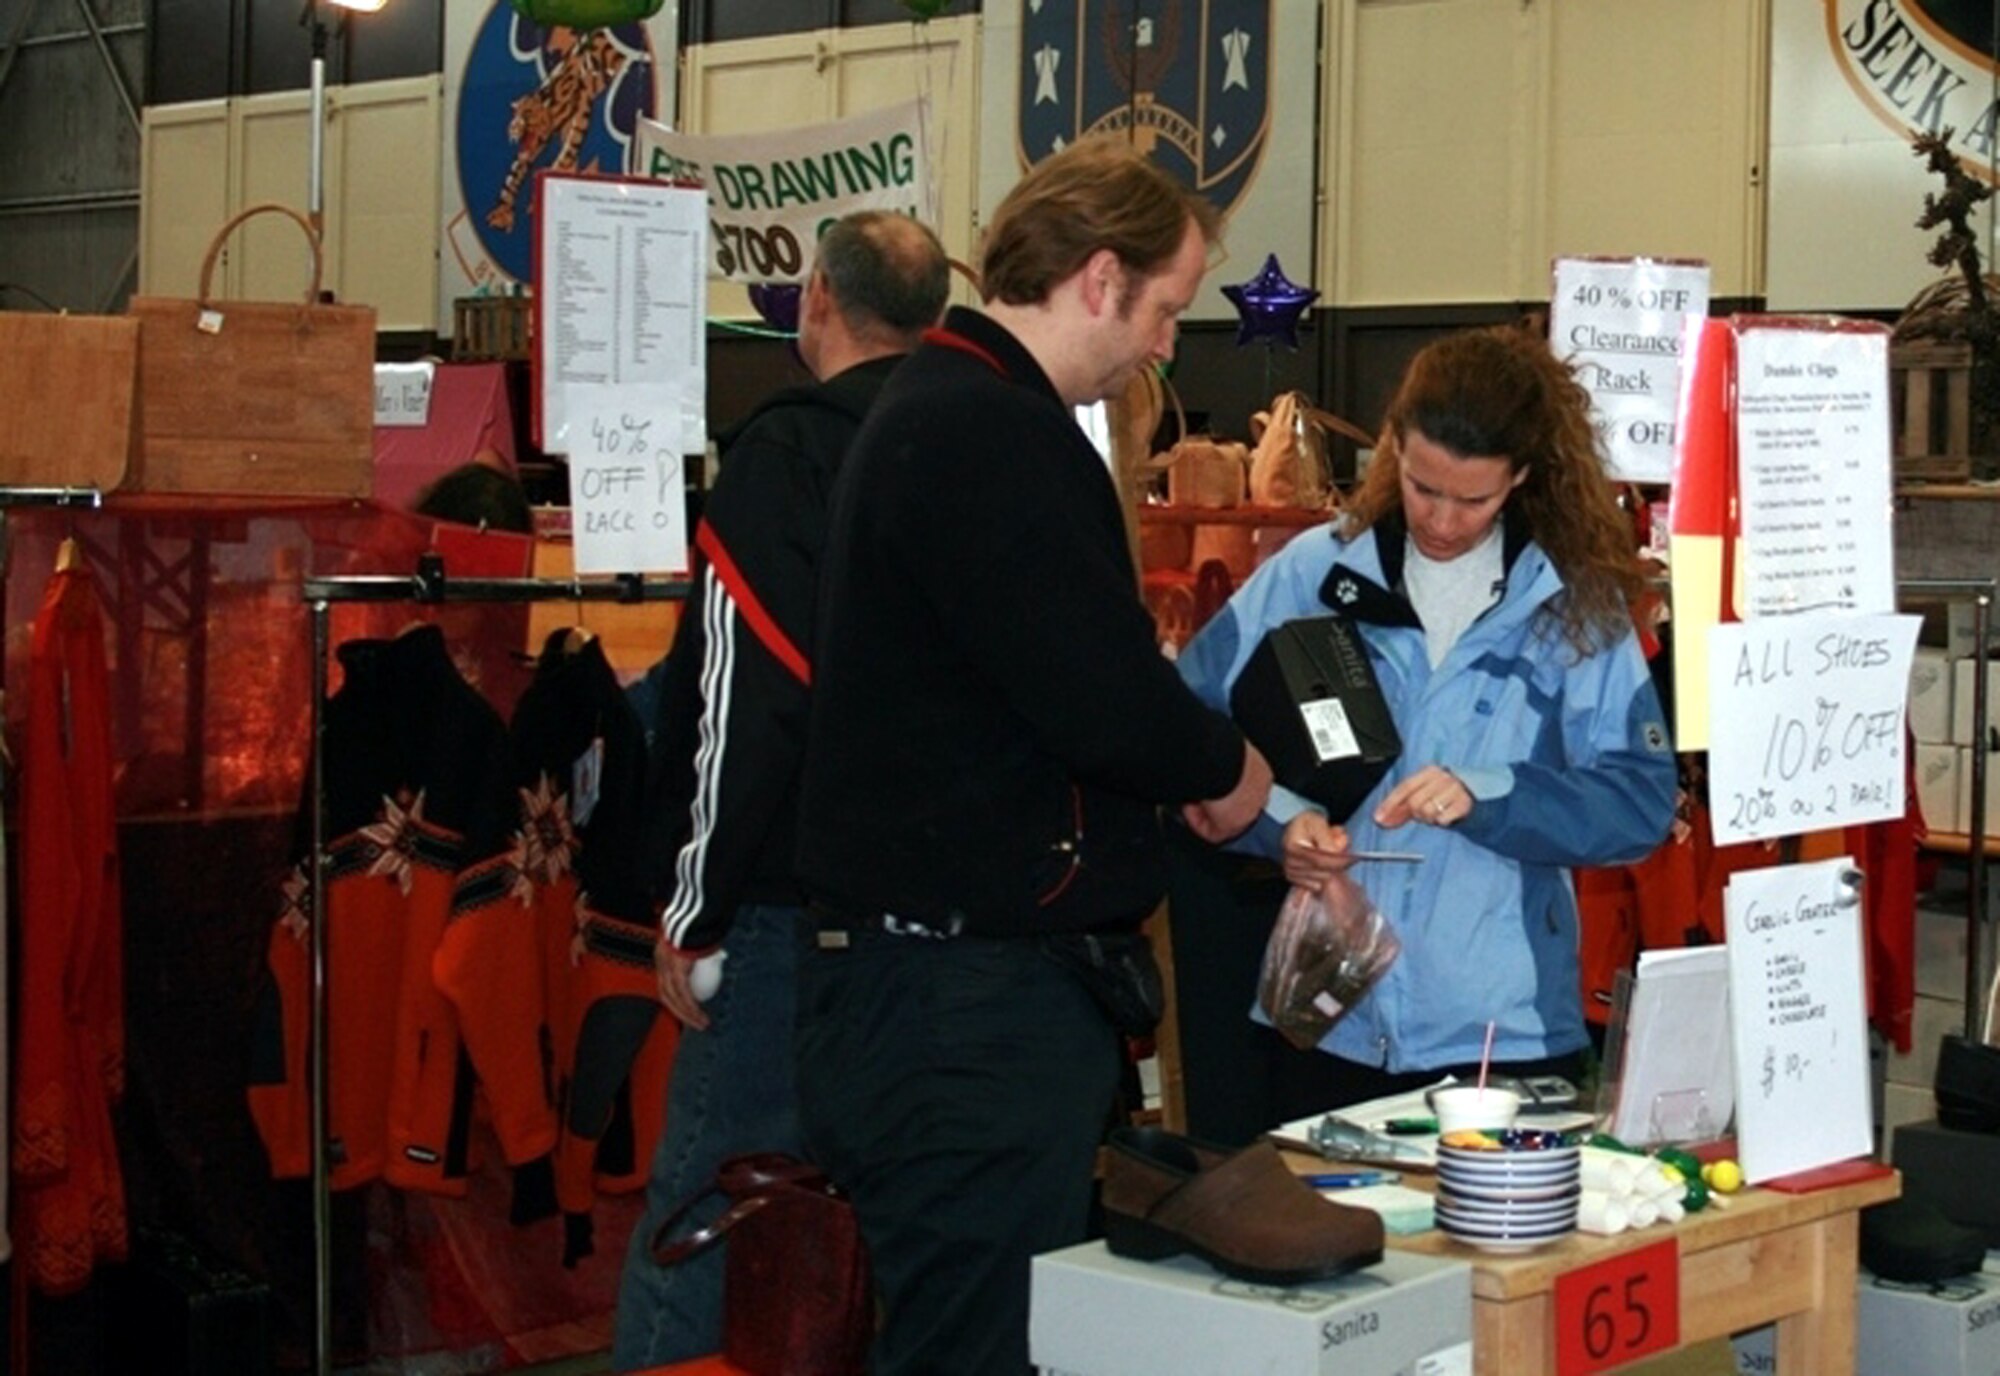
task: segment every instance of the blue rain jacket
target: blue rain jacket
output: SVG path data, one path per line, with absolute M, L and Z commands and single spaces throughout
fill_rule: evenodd
M 1227 712 L 1230 688 L 1266 631 L 1289 620 L 1339 613 L 1358 625 L 1404 744 L 1399 760 L 1346 824 L 1353 848 L 1419 852 L 1422 863 L 1360 863 L 1351 872 L 1396 930 L 1403 952 L 1378 985 L 1334 1026 L 1320 1049 L 1397 1074 L 1479 1061 L 1488 1019 L 1495 1021 L 1494 1060 L 1517 1061 L 1566 1055 L 1587 1044 L 1579 987 L 1577 909 L 1569 868 L 1627 862 L 1651 853 L 1669 830 L 1677 787 L 1675 763 L 1660 704 L 1633 633 L 1581 660 L 1545 610 L 1562 592 L 1561 578 L 1539 547 L 1506 531 L 1503 592 L 1433 670 L 1423 629 L 1399 586 L 1405 539 L 1399 513 L 1346 542 L 1330 526 L 1302 533 L 1262 567 L 1182 652 L 1182 676 L 1204 701 Z M 1397 783 L 1429 763 L 1456 773 L 1476 799 L 1472 813 L 1447 829 L 1412 822 L 1388 831 L 1372 821 L 1373 808 Z M 1257 824 L 1232 847 L 1278 859 L 1284 824 L 1311 804 L 1280 787 Z

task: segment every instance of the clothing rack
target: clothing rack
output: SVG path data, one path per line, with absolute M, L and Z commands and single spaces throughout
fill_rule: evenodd
M 332 1376 L 331 1210 L 326 1136 L 328 1095 L 326 1047 L 327 978 L 325 904 L 326 836 L 323 735 L 327 696 L 331 603 L 445 603 L 610 602 L 624 604 L 685 600 L 692 586 L 686 579 L 648 580 L 635 573 L 618 574 L 610 582 L 537 578 L 449 578 L 439 555 L 425 554 L 413 575 L 350 575 L 302 579 L 301 594 L 310 611 L 312 637 L 310 871 L 311 939 L 309 998 L 309 1093 L 311 1156 L 312 1229 L 314 1248 L 314 1376 Z

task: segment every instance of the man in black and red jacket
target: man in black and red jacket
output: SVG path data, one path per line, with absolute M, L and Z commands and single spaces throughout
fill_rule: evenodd
M 1029 1257 L 1084 1238 L 1095 1150 L 1116 1091 L 1120 1043 L 1112 1012 L 1059 957 L 1083 949 L 1146 960 L 1139 928 L 1165 887 L 1159 805 L 1177 805 L 1200 835 L 1217 840 L 1247 828 L 1269 793 L 1270 769 L 1226 717 L 1198 703 L 1156 648 L 1151 620 L 1139 601 L 1115 486 L 1072 409 L 1121 393 L 1137 371 L 1171 356 L 1177 319 L 1195 297 L 1215 227 L 1214 212 L 1122 144 L 1083 140 L 1035 167 L 998 208 L 984 242 L 981 311 L 953 309 L 890 381 L 855 441 L 835 491 L 822 572 L 812 719 L 799 811 L 799 868 L 815 903 L 819 942 L 801 970 L 798 1066 L 802 1121 L 813 1156 L 853 1197 L 885 1309 L 871 1369 L 878 1376 L 1018 1374 L 1026 1370 Z
M 682 613 L 654 730 L 660 805 L 654 818 L 655 892 L 665 903 L 656 962 L 661 1000 L 684 1025 L 642 1225 L 633 1233 L 617 1309 L 613 1365 L 622 1372 L 706 1355 L 721 1347 L 721 1248 L 667 1269 L 654 1264 L 647 1245 L 676 1205 L 711 1181 L 722 1158 L 747 1151 L 799 1151 L 791 1036 L 803 895 L 793 873 L 796 791 L 813 675 L 810 634 L 828 498 L 846 450 L 884 381 L 943 309 L 949 276 L 945 255 L 929 229 L 901 215 L 864 211 L 838 221 L 823 235 L 801 300 L 799 353 L 817 382 L 774 394 L 723 441 L 723 460 L 695 536 L 694 590 Z M 693 966 L 715 952 L 727 952 L 720 983 L 705 1002 L 696 994 Z M 725 1203 L 711 1197 L 680 1222 L 682 1231 L 705 1226 Z

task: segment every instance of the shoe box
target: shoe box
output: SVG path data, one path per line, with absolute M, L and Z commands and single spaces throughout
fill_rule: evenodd
M 1935 1120 L 1899 1125 L 1894 1134 L 1890 1161 L 1903 1175 L 1903 1196 L 1931 1204 L 1952 1221 L 1985 1234 L 1988 1248 L 2000 1248 L 2000 1135 L 1947 1128 Z
M 1857 1276 L 1855 1376 L 1990 1376 L 2000 1369 L 2000 1274 L 1994 1274 L 1990 1259 L 1986 1271 L 1933 1284 L 1904 1284 L 1879 1279 L 1862 1270 Z M 1775 1355 L 1775 1327 L 1766 1326 L 1735 1335 L 1734 1348 L 1737 1376 L 1782 1376 Z
M 1775 1326 L 1767 1324 L 1735 1335 L 1732 1340 L 1735 1376 L 1776 1376 L 1775 1343 Z
M 2000 1368 L 2000 1275 L 1985 1271 L 1946 1281 L 1916 1285 L 1879 1280 L 1865 1272 L 1859 1274 L 1856 1315 L 1856 1376 L 1901 1376 L 1919 1372 L 1931 1376 L 1988 1376 Z
M 1030 1331 L 1030 1359 L 1047 1376 L 1238 1376 L 1251 1371 L 1267 1376 L 1468 1376 L 1472 1369 L 1471 1268 L 1465 1263 L 1390 1250 L 1377 1265 L 1328 1281 L 1284 1289 L 1232 1279 L 1190 1256 L 1155 1262 L 1119 1258 L 1098 1241 L 1040 1256 L 1033 1261 Z

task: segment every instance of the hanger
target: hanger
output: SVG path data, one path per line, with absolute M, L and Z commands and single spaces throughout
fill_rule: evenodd
M 574 624 L 569 628 L 562 645 L 562 654 L 566 657 L 574 656 L 585 648 L 594 637 L 594 633 L 584 624 L 583 586 L 580 579 L 572 573 L 572 589 L 574 596 Z

